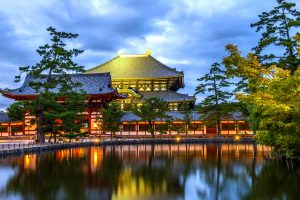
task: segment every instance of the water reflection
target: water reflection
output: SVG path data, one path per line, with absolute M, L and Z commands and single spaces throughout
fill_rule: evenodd
M 32 154 L 16 157 L 4 158 L 0 160 L 0 178 L 2 183 L 0 187 L 0 199 L 103 199 L 130 200 L 143 199 L 276 199 L 296 199 L 300 194 L 300 169 L 287 169 L 285 163 L 267 161 L 263 158 L 269 157 L 270 150 L 266 147 L 249 144 L 177 144 L 175 145 L 136 145 L 114 146 L 80 148 L 63 150 L 38 154 Z M 11 173 L 9 177 L 6 176 Z

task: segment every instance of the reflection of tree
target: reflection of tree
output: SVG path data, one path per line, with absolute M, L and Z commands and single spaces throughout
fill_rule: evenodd
M 122 168 L 122 162 L 119 157 L 115 154 L 106 155 L 103 159 L 101 165 L 96 170 L 95 174 L 88 176 L 87 172 L 83 169 L 87 169 L 91 166 L 87 166 L 89 156 L 87 153 L 82 157 L 75 156 L 71 153 L 66 157 L 61 159 L 57 157 L 56 153 L 48 153 L 43 156 L 41 154 L 37 159 L 37 171 L 25 171 L 22 167 L 22 165 L 19 166 L 19 169 L 15 176 L 10 179 L 5 188 L 1 193 L 4 194 L 14 193 L 19 194 L 25 198 L 34 199 L 81 199 L 88 199 L 86 192 L 86 189 L 96 188 L 96 192 L 100 193 L 104 191 L 108 193 L 111 197 L 112 190 L 117 187 L 118 181 L 118 177 Z M 96 186 L 101 186 L 101 188 Z
M 288 170 L 284 163 L 278 162 L 280 163 L 275 163 L 269 160 L 263 167 L 261 171 L 257 176 L 255 181 L 249 193 L 244 199 L 299 199 L 300 193 L 300 177 L 296 170 L 292 169 Z
M 116 189 L 118 185 L 118 180 L 123 167 L 122 161 L 119 156 L 115 153 L 115 147 L 113 147 L 113 151 L 108 154 L 104 154 L 106 155 L 104 156 L 100 167 L 93 176 L 96 181 L 101 185 L 104 185 L 109 188 Z
M 207 160 L 199 165 L 200 172 L 200 176 L 202 183 L 207 187 L 199 187 L 197 192 L 199 198 L 224 199 L 232 199 L 236 198 L 240 199 L 244 194 L 244 192 L 250 190 L 251 185 L 248 180 L 249 180 L 250 176 L 247 172 L 248 168 L 247 164 L 240 162 L 242 161 L 235 160 L 234 155 L 227 152 L 230 156 L 230 163 L 225 163 L 222 159 L 222 154 L 221 150 L 222 144 L 216 144 L 218 145 L 213 145 L 209 148 L 216 147 L 216 153 L 213 157 L 212 155 L 208 156 Z
M 7 184 L 4 192 L 7 194 L 12 192 L 17 194 L 20 193 L 23 197 L 31 199 L 56 199 L 60 197 L 56 196 L 62 191 L 65 191 L 61 195 L 66 199 L 84 199 L 84 193 L 81 191 L 84 186 L 84 177 L 82 173 L 81 167 L 84 162 L 84 158 L 79 159 L 75 159 L 69 158 L 63 159 L 59 162 L 55 162 L 58 160 L 55 153 L 47 154 L 42 155 L 37 158 L 37 164 L 38 166 L 36 171 L 24 171 L 21 166 L 15 176 L 11 178 Z
M 133 171 L 133 178 L 137 180 L 143 180 L 145 184 L 145 185 L 149 187 L 153 193 L 160 191 L 160 193 L 173 194 L 181 194 L 183 193 L 183 189 L 179 182 L 179 178 L 177 173 L 174 177 L 174 167 L 173 163 L 169 162 L 168 158 L 155 158 L 154 155 L 155 149 L 155 145 L 151 143 L 151 152 L 149 156 L 149 160 L 148 165 L 145 164 Z M 158 163 L 162 162 L 165 164 L 155 165 L 156 161 Z

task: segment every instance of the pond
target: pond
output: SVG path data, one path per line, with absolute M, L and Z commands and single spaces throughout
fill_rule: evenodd
M 95 146 L 62 150 L 2 158 L 0 160 L 0 199 L 39 199 L 43 200 L 54 199 L 68 199 L 73 200 L 96 199 L 107 200 L 105 199 L 124 200 L 153 199 L 158 200 L 185 199 L 189 200 L 204 199 L 300 199 L 300 169 L 293 164 L 270 159 L 270 151 L 267 147 L 251 144 L 166 144 L 164 145 L 133 145 L 111 146 Z

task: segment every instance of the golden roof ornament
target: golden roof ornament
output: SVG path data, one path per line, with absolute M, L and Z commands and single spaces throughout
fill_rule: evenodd
M 151 55 L 151 51 L 148 49 L 146 49 L 146 53 L 144 53 L 148 56 Z

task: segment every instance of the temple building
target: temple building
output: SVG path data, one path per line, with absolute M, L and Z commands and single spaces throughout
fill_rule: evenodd
M 134 105 L 140 105 L 146 99 L 153 97 L 157 97 L 162 99 L 168 103 L 170 110 L 166 113 L 171 119 L 171 126 L 161 119 L 157 119 L 154 124 L 155 130 L 159 130 L 159 127 L 169 126 L 168 131 L 163 134 L 158 131 L 155 134 L 159 137 L 175 137 L 180 134 L 190 137 L 216 136 L 216 127 L 213 123 L 211 127 L 204 124 L 201 117 L 202 115 L 196 111 L 191 112 L 191 123 L 188 127 L 185 132 L 181 131 L 186 127 L 184 116 L 180 108 L 185 101 L 193 108 L 195 103 L 195 97 L 184 94 L 176 93 L 179 89 L 184 87 L 184 73 L 176 70 L 165 65 L 157 60 L 148 51 L 144 54 L 138 55 L 119 55 L 103 64 L 89 70 L 82 74 L 70 74 L 73 82 L 77 82 L 82 84 L 80 89 L 85 91 L 88 96 L 88 109 L 82 114 L 87 117 L 84 125 L 86 130 L 93 136 L 108 136 L 110 133 L 103 131 L 95 120 L 101 116 L 101 109 L 107 105 L 110 101 L 120 101 L 123 109 L 126 111 L 122 119 L 122 125 L 114 137 L 151 137 L 149 130 L 148 123 L 132 113 L 129 109 Z M 0 136 L 34 136 L 36 132 L 36 125 L 31 124 L 31 119 L 35 116 L 30 116 L 30 113 L 25 113 L 26 116 L 24 122 L 13 122 L 8 118 L 6 113 L 1 113 L 0 118 Z M 248 134 L 252 134 L 249 128 L 247 120 L 243 116 L 233 115 L 221 121 L 222 135 Z M 23 84 L 20 88 L 9 90 L 0 90 L 3 96 L 16 100 L 31 100 L 35 98 L 40 94 L 30 87 L 30 82 L 35 81 L 33 77 L 27 76 Z M 51 91 L 56 92 L 57 88 Z
M 129 110 L 132 105 L 135 104 L 139 105 L 146 99 L 153 97 L 157 97 L 162 99 L 168 103 L 170 110 L 178 110 L 183 102 L 188 102 L 192 108 L 195 102 L 195 97 L 186 94 L 176 93 L 180 88 L 184 88 L 184 76 L 183 72 L 178 71 L 174 68 L 170 68 L 153 57 L 151 55 L 148 49 L 145 54 L 129 55 L 119 55 L 112 59 L 96 67 L 86 71 L 85 74 L 104 73 L 109 72 L 111 75 L 113 88 L 117 89 L 119 93 L 127 95 L 127 98 L 122 100 L 122 108 L 125 110 Z
M 72 81 L 76 83 L 81 83 L 82 86 L 77 89 L 80 90 L 84 90 L 88 96 L 88 109 L 82 114 L 86 116 L 86 121 L 85 126 L 92 135 L 98 129 L 96 121 L 97 116 L 101 116 L 101 108 L 106 105 L 113 100 L 120 98 L 124 98 L 116 91 L 117 90 L 112 88 L 111 81 L 111 77 L 109 73 L 97 73 L 93 74 L 70 74 Z M 20 88 L 9 90 L 0 90 L 3 96 L 16 100 L 31 100 L 35 98 L 39 95 L 31 86 L 30 88 L 30 82 L 35 81 L 32 76 L 27 76 L 23 84 Z M 35 134 L 36 126 L 31 124 L 30 122 L 33 117 L 29 113 L 25 113 L 26 117 L 25 118 L 23 134 Z M 3 114 L 1 115 L 3 119 L 1 125 L 5 128 L 1 128 L 7 132 L 9 136 L 15 135 L 17 134 L 11 131 L 11 124 L 9 118 Z M 50 90 L 51 92 L 55 92 L 59 89 L 55 88 L 57 89 Z

